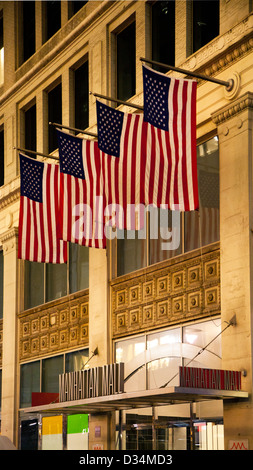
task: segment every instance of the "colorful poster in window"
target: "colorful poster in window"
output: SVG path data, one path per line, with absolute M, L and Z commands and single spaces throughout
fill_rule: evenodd
M 51 417 L 42 417 L 42 450 L 63 450 L 63 443 L 62 432 L 63 428 L 62 421 L 62 416 L 55 416 Z
M 76 415 L 72 415 L 68 416 L 67 423 L 67 450 L 88 450 L 88 414 L 78 414 Z

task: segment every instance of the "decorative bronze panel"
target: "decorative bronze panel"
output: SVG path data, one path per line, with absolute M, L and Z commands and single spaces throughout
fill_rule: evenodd
M 89 342 L 89 300 L 88 291 L 77 293 L 65 298 L 57 300 L 29 310 L 20 314 L 19 317 L 20 329 L 19 327 L 20 335 L 19 341 L 20 347 L 20 362 L 30 358 L 34 359 L 46 355 L 63 351 L 70 350 L 77 347 L 87 347 Z
M 166 326 L 179 324 L 188 320 L 200 319 L 213 315 L 220 314 L 220 264 L 219 242 L 211 246 L 202 248 L 152 266 L 134 273 L 123 276 L 111 282 L 112 322 L 112 333 L 114 338 L 121 337 Z

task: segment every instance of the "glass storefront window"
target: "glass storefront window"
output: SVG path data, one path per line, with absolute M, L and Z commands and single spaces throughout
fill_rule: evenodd
M 55 393 L 59 393 L 59 375 L 64 372 L 63 357 L 62 355 L 42 360 L 42 392 Z
M 40 361 L 36 361 L 31 363 L 21 365 L 20 374 L 20 407 L 27 407 L 31 406 L 31 400 L 32 392 L 40 392 Z
M 89 357 L 89 348 L 79 350 L 56 356 L 43 359 L 33 362 L 21 364 L 20 369 L 20 407 L 23 408 L 30 407 L 32 403 L 32 392 L 59 393 L 59 375 L 64 372 L 70 372 L 80 370 L 84 367 Z
M 170 386 L 179 385 L 179 366 L 184 365 L 189 365 L 197 367 L 221 368 L 221 320 L 217 318 L 212 320 L 192 324 L 180 327 L 117 341 L 115 344 L 115 354 L 116 362 L 124 362 L 125 366 L 125 391 L 131 391 L 156 388 L 166 385 Z

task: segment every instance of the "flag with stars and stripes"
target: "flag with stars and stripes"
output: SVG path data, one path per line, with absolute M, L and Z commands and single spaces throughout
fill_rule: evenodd
M 88 247 L 101 248 L 106 248 L 106 238 L 104 228 L 104 209 L 103 182 L 101 160 L 101 153 L 96 142 L 72 135 L 57 129 L 57 133 L 59 149 L 60 173 L 60 204 L 59 217 L 60 239 Z
M 162 203 L 168 204 L 170 209 L 176 203 L 181 211 L 189 211 L 198 209 L 199 205 L 197 171 L 196 138 L 196 98 L 197 84 L 195 80 L 177 79 L 155 71 L 148 67 L 143 65 L 144 120 L 149 126 L 147 132 L 146 163 L 146 202 L 158 205 Z
M 20 166 L 21 188 L 19 222 L 18 258 L 31 261 L 45 263 L 67 263 L 67 244 L 58 238 L 57 218 L 59 205 L 59 165 L 45 163 L 20 154 Z
M 144 198 L 144 186 L 145 182 L 143 177 L 145 169 L 143 155 L 142 156 L 143 140 L 146 140 L 143 124 L 143 116 L 140 114 L 127 114 L 106 105 L 97 100 L 98 147 L 104 153 L 103 164 L 104 185 L 106 202 L 106 206 L 113 205 L 118 208 L 117 215 L 115 222 L 116 227 L 123 229 L 136 230 L 144 227 L 144 219 L 143 208 L 145 203 Z

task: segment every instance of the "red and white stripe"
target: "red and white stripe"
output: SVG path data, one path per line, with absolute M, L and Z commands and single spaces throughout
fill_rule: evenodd
M 104 229 L 104 215 L 103 180 L 101 163 L 102 153 L 98 148 L 97 142 L 83 139 L 82 144 L 82 150 L 85 180 L 63 173 L 60 174 L 60 208 L 59 215 L 60 239 L 88 247 L 102 248 L 106 248 L 106 239 Z
M 44 163 L 43 176 L 43 185 L 42 189 L 43 195 L 43 202 L 37 202 L 21 195 L 20 200 L 19 227 L 18 252 L 18 258 L 35 262 L 54 263 L 67 263 L 67 244 L 58 238 L 58 230 L 57 221 L 59 198 L 59 166 Z
M 147 139 L 146 147 L 145 180 L 145 204 L 153 204 L 158 207 L 162 205 L 167 205 L 169 209 L 174 209 L 176 204 L 181 212 L 190 211 L 199 208 L 197 169 L 196 146 L 196 92 L 197 86 L 196 82 L 188 80 L 171 79 L 168 100 L 169 124 L 169 131 L 164 131 L 148 124 L 146 129 Z

